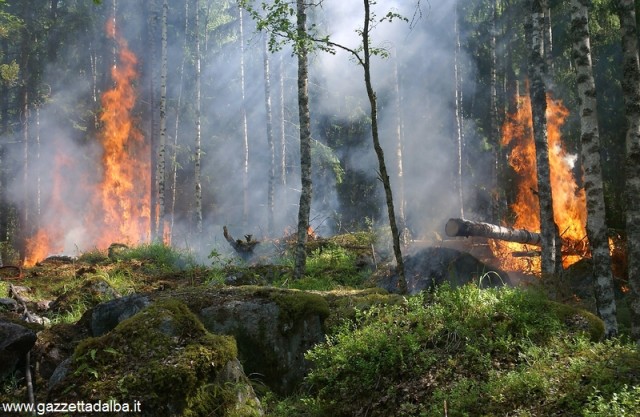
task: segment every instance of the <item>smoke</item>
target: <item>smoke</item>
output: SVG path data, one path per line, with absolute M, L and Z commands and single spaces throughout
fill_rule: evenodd
M 167 192 L 166 205 L 168 222 L 173 221 L 173 244 L 207 253 L 223 247 L 222 226 L 227 224 L 233 236 L 252 234 L 259 238 L 267 236 L 267 182 L 271 160 L 267 141 L 263 39 L 245 12 L 243 57 L 239 42 L 238 10 L 233 2 L 203 2 L 200 25 L 207 28 L 207 36 L 201 39 L 201 121 L 204 234 L 198 235 L 194 229 L 195 195 L 193 156 L 196 134 L 194 22 L 191 16 L 185 33 L 184 2 L 170 2 L 168 52 Z M 455 85 L 453 70 L 455 45 L 454 0 L 439 2 L 380 2 L 373 8 L 378 20 L 391 10 L 413 21 L 378 22 L 371 34 L 373 46 L 385 48 L 390 57 L 372 57 L 371 68 L 378 101 L 380 133 L 398 208 L 402 197 L 406 203 L 407 226 L 417 238 L 440 230 L 445 220 L 459 211 L 455 188 L 456 157 L 454 105 Z M 30 219 L 22 226 L 27 237 L 44 228 L 55 242 L 47 254 L 89 250 L 97 244 L 88 224 L 91 190 L 103 175 L 99 134 L 92 111 L 99 111 L 100 95 L 110 87 L 109 68 L 113 61 L 113 43 L 104 34 L 104 23 L 110 16 L 112 3 L 107 1 L 91 10 L 92 19 L 86 29 L 90 36 L 68 39 L 42 77 L 51 92 L 40 106 L 38 135 L 33 129 L 35 119 L 32 111 L 27 180 L 23 172 L 24 144 L 20 134 L 2 141 L 17 143 L 6 148 L 16 172 L 8 189 L 11 200 L 22 209 L 29 207 Z M 348 52 L 337 49 L 334 55 L 316 50 L 310 57 L 310 68 L 314 149 L 314 198 L 311 224 L 321 236 L 344 230 L 343 213 L 369 217 L 381 224 L 386 223 L 386 212 L 367 120 L 369 109 L 362 69 Z M 274 235 L 280 236 L 295 229 L 300 188 L 296 71 L 296 60 L 288 48 L 269 56 L 276 171 Z M 149 46 L 149 24 L 159 29 L 159 21 L 153 21 L 141 1 L 118 2 L 116 26 L 138 58 L 140 75 L 135 84 L 138 96 L 133 119 L 149 143 L 159 140 L 151 135 L 152 123 L 157 123 L 158 109 L 149 109 L 150 85 L 158 81 L 159 41 L 154 49 Z M 324 1 L 322 8 L 310 12 L 310 19 L 316 23 L 321 35 L 329 35 L 332 41 L 358 51 L 361 43 L 357 30 L 362 28 L 363 6 L 358 2 Z M 248 194 L 244 194 L 243 110 L 246 114 L 249 149 Z M 473 68 L 469 57 L 460 57 L 466 81 L 464 95 L 473 93 Z M 368 180 L 370 195 L 348 195 L 358 192 L 349 181 Z M 398 180 L 398 140 L 402 141 L 403 186 Z M 175 203 L 171 191 L 174 167 L 177 173 Z M 284 148 L 286 186 L 280 182 Z M 241 58 L 244 62 L 244 100 L 241 93 Z M 32 152 L 39 135 L 39 158 Z M 338 130 L 355 123 L 359 128 Z M 81 7 L 72 2 L 61 7 Z M 371 207 L 362 207 L 364 198 Z M 279 128 L 284 117 L 284 132 Z

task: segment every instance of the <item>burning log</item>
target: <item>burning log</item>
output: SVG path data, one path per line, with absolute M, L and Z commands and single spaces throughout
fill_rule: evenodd
M 496 225 L 488 223 L 471 221 L 458 218 L 452 218 L 446 223 L 445 232 L 449 237 L 464 236 L 462 237 L 476 236 L 483 237 L 539 246 L 541 245 L 541 238 L 540 234 L 523 229 L 515 229 L 508 227 Z
M 245 235 L 245 241 L 238 239 L 236 240 L 230 235 L 226 226 L 223 226 L 223 234 L 225 238 L 236 252 L 244 259 L 246 259 L 252 256 L 255 246 L 261 242 L 254 240 L 252 234 Z

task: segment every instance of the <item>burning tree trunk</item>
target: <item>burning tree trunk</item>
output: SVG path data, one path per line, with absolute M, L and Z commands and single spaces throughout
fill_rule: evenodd
M 588 22 L 588 0 L 572 0 L 572 19 L 573 51 L 572 55 L 577 73 L 577 82 L 579 99 L 581 130 L 582 155 L 588 216 L 587 223 L 587 231 L 594 267 L 593 271 L 598 312 L 605 324 L 605 334 L 609 337 L 616 336 L 618 327 L 616 316 L 616 305 L 614 296 L 612 271 L 607 232 L 603 184 L 600 163 L 600 143 L 597 114 L 596 89 L 592 71 Z
M 458 218 L 450 218 L 446 224 L 445 229 L 446 236 L 455 237 L 465 237 L 474 236 L 483 237 L 539 246 L 541 245 L 542 239 L 540 234 L 523 229 L 516 229 L 487 223 L 471 221 Z
M 546 74 L 544 55 L 544 39 L 542 35 L 544 24 L 544 14 L 542 6 L 543 0 L 530 0 L 531 10 L 531 15 L 529 28 L 531 43 L 528 72 L 531 80 L 530 90 L 534 138 L 536 153 L 539 207 L 542 250 L 541 271 L 543 276 L 548 277 L 558 273 L 561 269 L 560 260 L 557 254 L 558 231 L 554 220 L 552 195 L 550 177 L 549 150 L 548 146 L 546 112 L 547 106 L 546 99 L 546 90 L 544 78 Z
M 627 121 L 626 150 L 626 225 L 628 258 L 629 262 L 628 267 L 629 282 L 631 290 L 631 297 L 632 337 L 640 344 L 640 200 L 638 196 L 640 192 L 640 69 L 635 8 L 634 0 L 618 0 L 617 4 L 621 25 L 623 52 L 623 66 L 624 76 L 622 84 Z

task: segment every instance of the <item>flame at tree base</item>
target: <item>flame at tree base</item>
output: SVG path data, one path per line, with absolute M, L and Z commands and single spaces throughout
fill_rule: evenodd
M 45 202 L 45 208 L 50 212 L 45 225 L 26 241 L 26 253 L 23 264 L 29 266 L 63 249 L 65 238 L 79 238 L 86 245 L 105 250 L 111 243 L 118 242 L 132 244 L 148 241 L 150 237 L 150 147 L 141 132 L 136 129 L 136 121 L 132 115 L 137 96 L 133 85 L 137 77 L 137 58 L 128 47 L 126 41 L 116 33 L 113 19 L 108 19 L 106 33 L 119 45 L 119 63 L 113 66 L 111 73 L 114 85 L 101 96 L 103 109 L 100 119 L 102 126 L 99 142 L 102 151 L 100 162 L 84 169 L 92 172 L 82 172 L 71 178 L 66 178 L 70 163 L 64 155 L 64 146 L 55 146 L 60 153 L 56 155 L 52 175 L 52 191 L 50 201 Z M 87 194 L 74 200 L 83 200 L 83 205 L 72 210 L 67 207 L 64 200 L 65 191 L 70 189 L 81 190 Z M 99 168 L 99 179 L 94 172 L 96 164 Z M 78 188 L 78 181 L 83 185 Z
M 554 99 L 547 95 L 547 129 L 554 218 L 563 242 L 563 266 L 566 268 L 583 258 L 590 256 L 586 230 L 586 198 L 584 190 L 577 185 L 573 173 L 576 157 L 568 154 L 561 140 L 561 128 L 569 113 L 559 100 Z M 517 97 L 518 109 L 516 113 L 508 116 L 502 128 L 502 145 L 511 147 L 509 163 L 517 176 L 517 191 L 515 201 L 510 207 L 514 217 L 512 227 L 539 232 L 540 228 L 539 205 L 537 191 L 536 153 L 533 135 L 531 105 L 528 94 Z M 541 256 L 513 256 L 513 252 L 523 254 L 539 251 L 539 248 L 516 243 L 491 240 L 489 244 L 494 254 L 501 262 L 500 267 L 506 270 L 540 274 Z

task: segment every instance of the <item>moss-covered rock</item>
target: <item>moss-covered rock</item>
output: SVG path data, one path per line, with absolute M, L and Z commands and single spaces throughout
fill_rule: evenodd
M 301 291 L 259 287 L 239 287 L 233 288 L 181 291 L 170 295 L 182 300 L 197 312 L 206 328 L 215 333 L 233 335 L 238 343 L 239 356 L 247 372 L 258 375 L 271 390 L 281 394 L 287 394 L 297 388 L 308 370 L 309 365 L 303 354 L 314 345 L 324 340 L 323 322 L 329 314 L 329 307 L 326 301 L 319 295 Z
M 234 338 L 210 334 L 193 313 L 181 301 L 167 299 L 158 301 L 121 323 L 109 333 L 99 337 L 86 339 L 77 346 L 66 374 L 60 383 L 53 387 L 49 395 L 50 401 L 89 402 L 112 400 L 130 403 L 132 408 L 139 401 L 142 416 L 236 416 L 239 409 L 247 416 L 262 414 L 259 404 L 244 376 L 238 376 L 229 381 L 224 376 L 229 374 L 228 368 L 236 361 L 237 350 Z
M 121 296 L 113 287 L 103 279 L 98 277 L 89 277 L 79 286 L 71 289 L 61 294 L 50 306 L 51 311 L 58 313 L 70 312 L 79 308 L 89 308 L 103 302 L 119 297 Z

